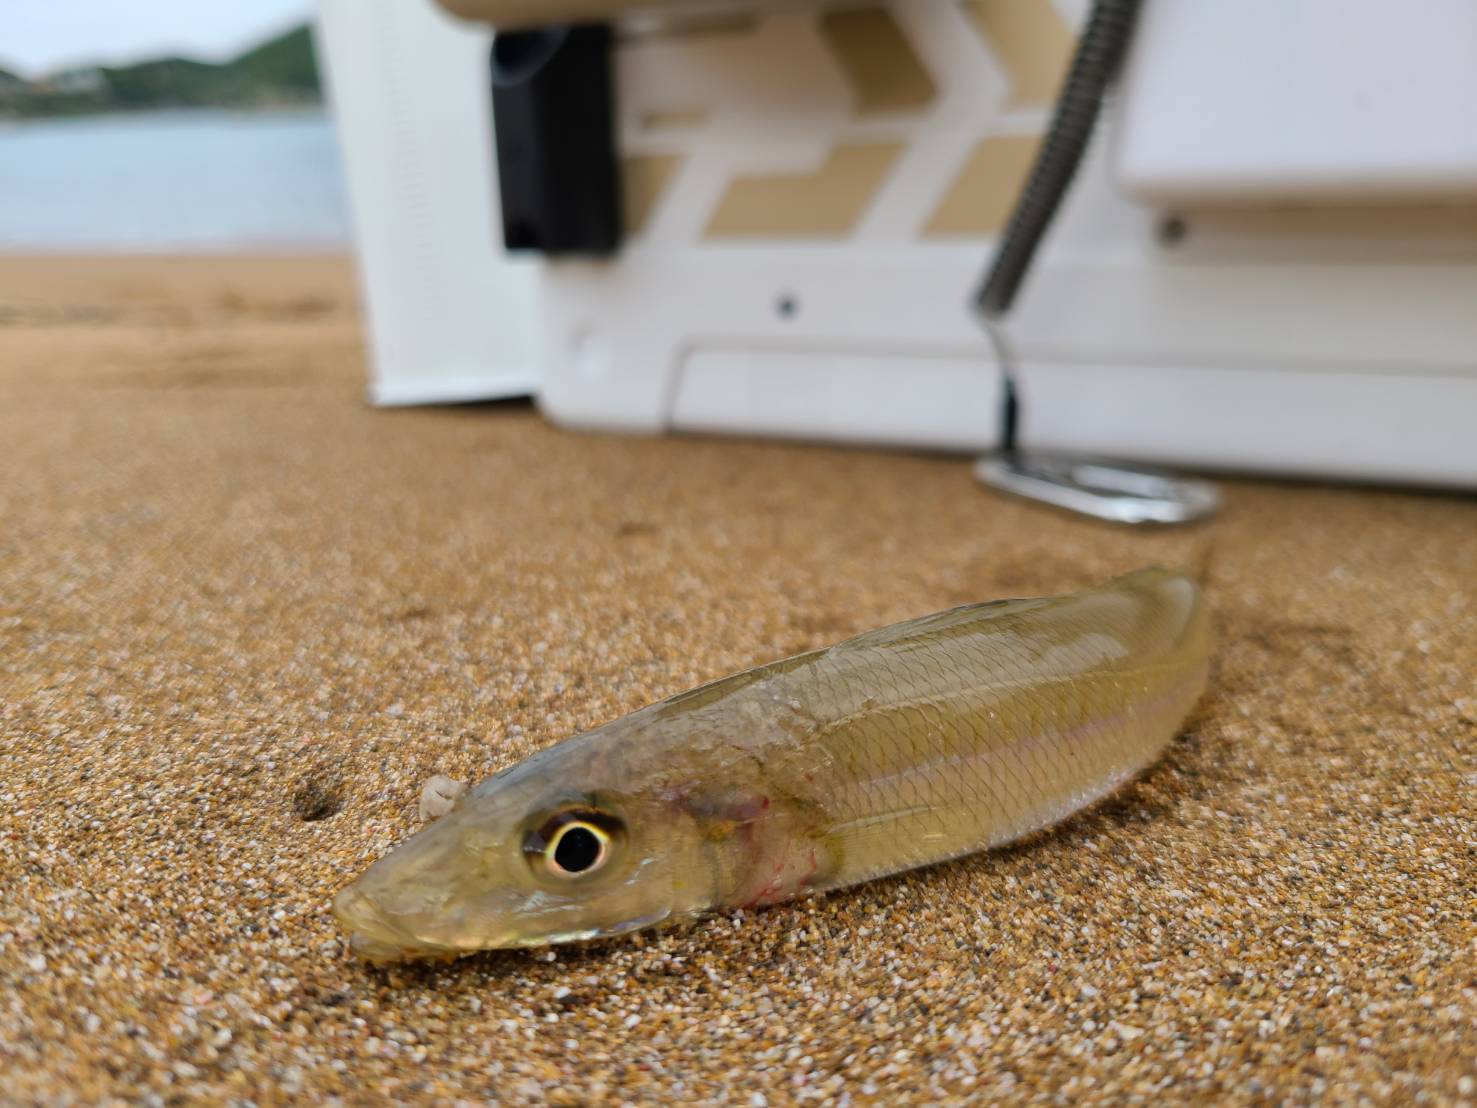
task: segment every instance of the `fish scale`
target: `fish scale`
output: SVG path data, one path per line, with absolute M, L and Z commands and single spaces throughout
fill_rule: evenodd
M 781 775 L 808 763 L 818 808 L 825 810 L 833 826 L 817 830 L 837 864 L 817 888 L 832 888 L 1009 841 L 1054 823 L 1115 787 L 1154 759 L 1203 690 L 1210 648 L 1209 622 L 1197 584 L 1184 574 L 1151 569 L 1074 596 L 971 606 L 861 637 L 825 651 L 809 669 L 796 667 L 779 680 L 849 692 L 828 702 L 834 722 L 819 729 L 810 744 L 782 762 Z M 870 707 L 855 702 L 859 688 L 869 690 Z M 816 774 L 815 767 L 836 767 L 833 775 Z

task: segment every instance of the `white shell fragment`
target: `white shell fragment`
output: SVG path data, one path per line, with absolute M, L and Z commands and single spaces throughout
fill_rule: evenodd
M 434 820 L 450 812 L 468 789 L 467 783 L 438 775 L 431 778 L 423 788 L 419 802 L 419 815 L 422 821 Z

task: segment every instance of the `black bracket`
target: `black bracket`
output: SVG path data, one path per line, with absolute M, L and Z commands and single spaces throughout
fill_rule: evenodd
M 590 24 L 497 33 L 491 51 L 492 97 L 504 240 L 508 250 L 531 250 L 551 254 L 609 255 L 619 247 L 621 234 L 621 209 L 615 139 L 611 53 L 613 36 L 608 25 Z

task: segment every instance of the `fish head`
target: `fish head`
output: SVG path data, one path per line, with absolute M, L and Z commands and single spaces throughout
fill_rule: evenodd
M 335 898 L 334 913 L 351 934 L 352 949 L 370 960 L 451 957 L 481 949 L 536 946 L 619 934 L 656 924 L 673 912 L 675 863 L 671 828 L 658 800 L 634 790 L 573 788 L 568 780 L 527 761 L 477 787 L 446 814 L 390 852 Z

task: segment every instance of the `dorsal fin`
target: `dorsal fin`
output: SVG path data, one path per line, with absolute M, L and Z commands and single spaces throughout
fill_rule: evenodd
M 976 626 L 979 622 L 1000 618 L 1035 609 L 1053 602 L 1053 598 L 1026 598 L 1001 600 L 960 606 L 860 634 L 837 644 L 832 650 L 868 649 L 884 646 L 897 646 L 925 635 L 934 636 L 946 635 L 953 630 Z

